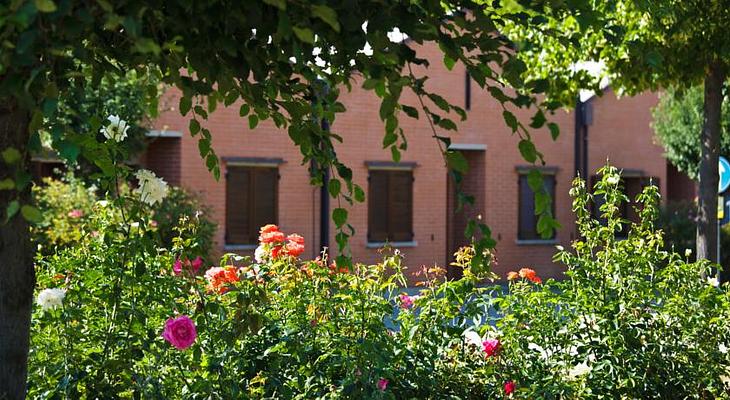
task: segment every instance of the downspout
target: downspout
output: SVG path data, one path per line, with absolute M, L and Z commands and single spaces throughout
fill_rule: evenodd
M 322 172 L 323 180 L 320 190 L 320 199 L 321 203 L 320 208 L 320 251 L 324 251 L 325 248 L 329 250 L 330 224 L 329 218 L 330 212 L 329 213 L 330 206 L 330 198 L 328 190 L 328 185 L 330 176 L 329 173 L 329 168 L 325 168 Z M 321 124 L 322 129 L 326 132 L 330 131 L 329 121 L 325 118 L 323 118 Z
M 580 177 L 586 179 L 583 169 L 583 164 L 581 160 L 583 138 L 582 140 L 583 120 L 583 104 L 580 99 L 580 96 L 576 100 L 575 110 L 574 139 L 574 171 L 577 177 Z

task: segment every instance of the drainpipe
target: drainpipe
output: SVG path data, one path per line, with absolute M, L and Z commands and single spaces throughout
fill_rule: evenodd
M 583 163 L 581 162 L 582 156 L 582 145 L 583 141 L 582 137 L 583 123 L 583 104 L 579 96 L 576 101 L 575 109 L 574 140 L 574 171 L 579 178 L 587 179 L 583 170 Z
M 320 249 L 324 250 L 326 247 L 329 251 L 330 223 L 329 219 L 330 211 L 330 198 L 328 190 L 328 185 L 330 176 L 329 173 L 329 168 L 325 168 L 323 172 L 323 181 L 320 190 L 320 198 L 321 202 L 320 209 Z M 329 122 L 324 117 L 321 123 L 322 129 L 327 133 L 330 129 Z
M 320 207 L 319 224 L 320 228 L 319 247 L 320 252 L 325 249 L 329 249 L 330 225 L 329 217 L 330 211 L 330 199 L 328 189 L 329 180 L 330 180 L 329 168 L 324 168 L 320 171 L 321 166 L 312 158 L 310 169 L 312 174 L 318 172 L 322 172 L 322 185 L 320 189 Z M 325 98 L 329 90 L 328 84 L 323 80 L 317 80 L 313 86 L 313 103 L 321 101 Z M 326 118 L 322 118 L 321 123 L 322 130 L 326 132 L 330 132 L 330 126 L 329 122 Z

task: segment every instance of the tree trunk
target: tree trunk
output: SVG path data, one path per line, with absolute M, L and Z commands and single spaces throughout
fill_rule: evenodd
M 30 184 L 20 192 L 5 190 L 0 190 L 0 400 L 25 399 L 27 374 L 27 365 L 29 346 L 30 320 L 35 278 L 32 250 L 28 223 L 19 213 L 5 224 L 7 206 L 11 200 L 18 199 L 22 205 L 30 202 Z M 12 99 L 0 99 L 0 153 L 11 146 L 23 153 L 23 160 L 16 167 L 26 169 L 28 164 L 27 149 L 29 116 Z M 14 169 L 5 164 L 0 157 L 0 180 L 10 177 Z
M 720 147 L 721 127 L 721 109 L 723 98 L 722 90 L 725 78 L 725 68 L 720 62 L 714 62 L 709 65 L 704 82 L 704 119 L 701 137 L 701 157 L 699 173 L 700 177 L 698 217 L 696 251 L 698 259 L 707 259 L 713 262 L 719 262 L 717 249 L 718 243 L 717 217 L 718 201 L 718 167 Z

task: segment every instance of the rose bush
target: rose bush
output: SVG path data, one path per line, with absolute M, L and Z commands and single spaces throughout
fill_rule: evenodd
M 325 254 L 314 260 L 300 260 L 306 245 L 303 238 L 273 225 L 262 226 L 254 259 L 227 253 L 216 266 L 199 259 L 196 237 L 200 224 L 194 216 L 183 216 L 169 248 L 161 247 L 147 216 L 155 206 L 144 191 L 119 193 L 91 205 L 80 228 L 83 241 L 38 256 L 39 304 L 34 313 L 29 394 L 30 398 L 220 398 L 370 398 L 374 399 L 633 398 L 715 398 L 727 396 L 730 301 L 725 287 L 716 287 L 707 281 L 708 263 L 693 263 L 663 249 L 662 234 L 653 227 L 658 194 L 650 187 L 640 197 L 642 222 L 632 225 L 628 240 L 615 238 L 627 222 L 617 217 L 620 203 L 627 200 L 620 190 L 617 170 L 606 166 L 594 193 L 607 199 L 601 206 L 603 225 L 591 217 L 591 195 L 579 180 L 572 192 L 582 238 L 555 257 L 567 267 L 567 280 L 545 282 L 528 266 L 507 274 L 509 290 L 484 284 L 496 277 L 488 271 L 470 269 L 474 248 L 466 247 L 457 252 L 453 268 L 463 269 L 459 279 L 447 279 L 444 268 L 427 267 L 408 272 L 398 251 L 385 249 L 382 262 L 372 265 L 338 265 Z M 406 289 L 407 276 L 414 276 L 419 288 Z

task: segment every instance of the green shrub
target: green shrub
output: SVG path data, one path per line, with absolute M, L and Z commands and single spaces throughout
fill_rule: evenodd
M 653 224 L 657 216 L 658 194 L 656 187 L 648 187 L 638 198 L 641 223 L 631 224 L 630 236 L 622 241 L 615 236 L 626 222 L 618 217 L 619 204 L 628 200 L 619 190 L 616 168 L 605 167 L 594 191 L 608 200 L 599 208 L 608 224 L 600 224 L 590 216 L 590 206 L 593 200 L 582 181 L 577 181 L 571 192 L 581 239 L 574 241 L 572 251 L 562 250 L 555 257 L 566 266 L 568 279 L 562 282 L 552 281 L 540 288 L 518 281 L 511 285 L 512 294 L 498 301 L 504 316 L 497 325 L 504 335 L 505 356 L 520 362 L 514 365 L 521 396 L 533 398 L 716 398 L 727 396 L 725 384 L 730 362 L 727 352 L 730 343 L 729 304 L 725 286 L 717 288 L 714 281 L 703 278 L 711 269 L 707 261 L 689 262 L 680 255 L 665 250 L 662 234 Z
M 42 184 L 34 187 L 34 196 L 44 219 L 34 227 L 32 233 L 34 242 L 38 243 L 40 251 L 44 254 L 51 254 L 58 249 L 74 246 L 84 246 L 85 237 L 96 232 L 87 225 L 93 212 L 92 207 L 100 197 L 97 195 L 98 187 L 79 178 L 72 172 L 68 172 L 59 180 L 45 178 Z M 201 202 L 197 196 L 181 188 L 170 187 L 167 195 L 163 201 L 152 208 L 141 210 L 140 220 L 148 224 L 156 239 L 158 247 L 170 249 L 174 237 L 178 236 L 177 227 L 182 217 L 192 218 L 196 220 L 196 234 L 190 248 L 195 250 L 201 257 L 208 257 L 213 245 L 213 237 L 217 225 L 211 220 L 209 207 Z M 119 224 L 124 222 L 119 207 L 112 207 L 107 215 Z M 128 195 L 129 189 L 126 184 L 121 184 L 119 190 Z
M 273 225 L 263 226 L 255 259 L 226 254 L 217 268 L 195 260 L 201 224 L 194 218 L 182 217 L 170 249 L 161 248 L 148 216 L 152 209 L 145 200 L 144 188 L 94 204 L 82 231 L 98 232 L 85 241 L 38 258 L 39 304 L 33 315 L 29 394 L 30 398 L 222 398 L 364 399 L 641 398 L 726 398 L 730 307 L 725 286 L 718 288 L 702 276 L 709 270 L 708 262 L 692 262 L 664 249 L 662 234 L 654 228 L 659 194 L 650 186 L 639 196 L 641 223 L 632 224 L 628 239 L 615 238 L 625 222 L 617 217 L 620 203 L 628 199 L 619 191 L 617 170 L 606 166 L 595 193 L 604 197 L 602 224 L 591 217 L 591 195 L 579 180 L 572 191 L 581 237 L 555 257 L 567 267 L 568 280 L 543 282 L 529 267 L 510 274 L 510 293 L 502 293 L 502 287 L 481 285 L 495 276 L 470 269 L 474 248 L 464 248 L 457 254 L 455 267 L 464 269 L 461 279 L 448 280 L 440 267 L 421 268 L 418 295 L 405 294 L 405 272 L 399 251 L 385 252 L 383 261 L 374 265 L 337 265 L 326 259 L 299 260 L 305 246 L 300 235 L 286 235 Z

